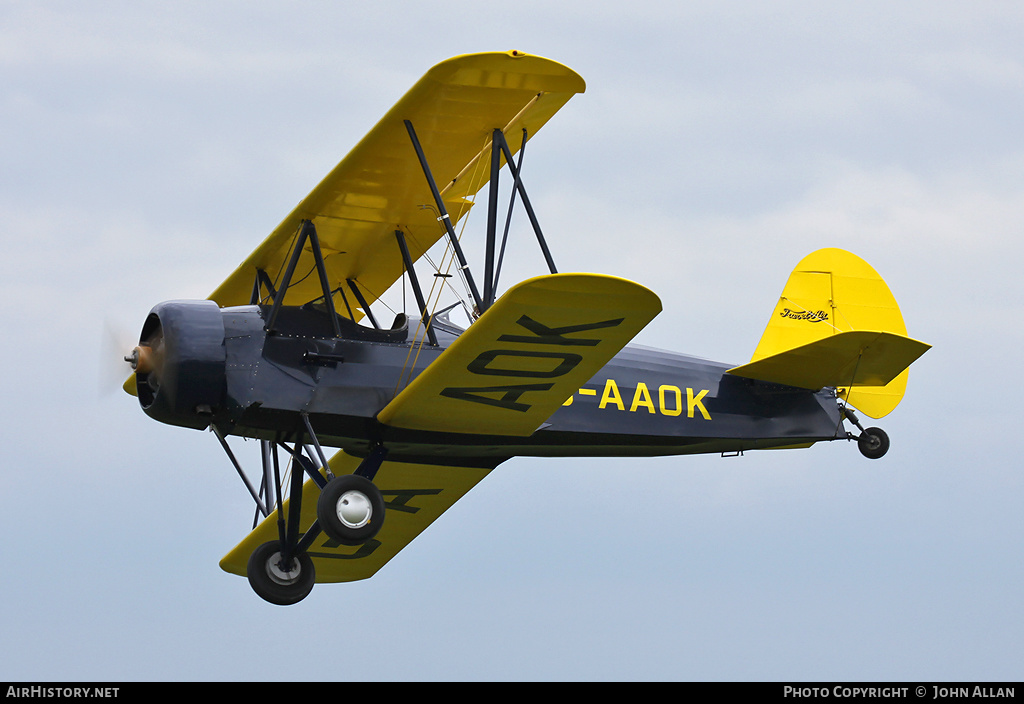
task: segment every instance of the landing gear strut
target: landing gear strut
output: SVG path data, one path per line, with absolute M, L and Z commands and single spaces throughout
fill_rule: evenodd
M 889 437 L 885 431 L 877 427 L 864 428 L 851 408 L 847 407 L 842 410 L 844 414 L 862 433 L 858 436 L 849 435 L 849 439 L 857 439 L 858 448 L 862 455 L 870 459 L 879 459 L 887 453 L 890 445 Z
M 263 599 L 278 606 L 295 604 L 309 595 L 316 581 L 315 566 L 307 551 L 322 532 L 343 545 L 359 546 L 374 538 L 381 529 L 385 518 L 385 504 L 381 492 L 372 481 L 388 453 L 382 445 L 375 445 L 353 474 L 333 476 L 318 440 L 305 416 L 307 433 L 314 447 L 304 446 L 300 436 L 291 448 L 282 441 L 261 440 L 261 449 L 263 476 L 258 490 L 246 475 L 219 428 L 211 427 L 255 502 L 258 510 L 252 524 L 255 530 L 260 515 L 267 519 L 276 508 L 278 539 L 263 543 L 252 552 L 247 563 L 246 572 L 251 588 Z M 307 476 L 320 488 L 320 495 L 317 504 L 317 519 L 303 531 L 301 527 L 303 484 Z M 293 463 L 286 500 L 278 454 L 281 449 L 291 456 Z

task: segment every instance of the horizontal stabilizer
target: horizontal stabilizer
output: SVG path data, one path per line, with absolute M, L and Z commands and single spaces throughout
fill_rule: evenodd
M 531 435 L 572 395 L 617 354 L 661 309 L 660 299 L 647 288 L 622 278 L 593 274 L 552 274 L 527 280 L 511 288 L 378 414 L 378 420 L 389 426 L 414 430 L 525 437 Z
M 371 540 L 360 546 L 340 545 L 322 532 L 307 550 L 314 564 L 317 583 L 355 581 L 369 578 L 490 472 L 491 467 L 467 467 L 384 461 L 374 478 L 374 482 L 380 490 L 385 501 L 386 517 L 380 532 Z M 245 577 L 250 554 L 263 543 L 279 539 L 276 510 L 220 561 L 221 569 Z M 307 480 L 303 488 L 300 527 L 305 532 L 315 520 L 319 490 L 311 480 Z M 333 473 L 337 476 L 354 472 L 361 460 L 340 451 L 329 462 Z
M 729 370 L 734 375 L 813 390 L 829 387 L 887 386 L 928 349 L 930 345 L 893 333 L 858 330 L 839 333 Z

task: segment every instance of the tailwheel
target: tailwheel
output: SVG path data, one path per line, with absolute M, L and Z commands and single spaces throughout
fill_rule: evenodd
M 862 431 L 858 439 L 858 448 L 863 455 L 870 459 L 877 459 L 882 457 L 888 451 L 890 443 L 888 436 L 881 428 L 871 427 Z
M 268 602 L 282 606 L 295 604 L 305 598 L 312 590 L 315 580 L 315 571 L 311 558 L 304 552 L 292 557 L 288 564 L 283 564 L 280 541 L 273 541 L 262 544 L 254 550 L 249 559 L 247 569 L 247 577 L 255 593 Z
M 321 529 L 329 536 L 343 545 L 361 545 L 375 536 L 382 526 L 385 514 L 384 500 L 379 490 L 370 480 L 358 475 L 351 474 L 334 477 L 322 490 L 317 505 L 317 516 Z
M 887 453 L 890 443 L 887 433 L 879 427 L 872 427 L 865 429 L 851 408 L 845 406 L 840 409 L 844 417 L 852 422 L 861 432 L 859 436 L 855 436 L 851 433 L 846 434 L 848 438 L 857 440 L 859 451 L 866 457 L 870 459 L 879 459 Z

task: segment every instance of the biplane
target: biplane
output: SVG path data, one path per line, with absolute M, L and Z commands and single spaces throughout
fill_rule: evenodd
M 315 583 L 368 579 L 500 463 L 516 456 L 654 456 L 807 447 L 820 441 L 853 440 L 869 459 L 884 455 L 890 442 L 882 429 L 862 427 L 857 411 L 878 419 L 894 409 L 905 393 L 908 368 L 929 346 L 910 338 L 893 295 L 876 271 L 857 256 L 839 249 L 818 250 L 793 270 L 750 362 L 737 366 L 628 344 L 662 310 L 659 297 L 642 285 L 610 275 L 558 272 L 523 182 L 522 171 L 526 143 L 586 83 L 561 63 L 515 51 L 458 56 L 432 67 L 207 299 L 160 302 L 145 319 L 138 345 L 126 358 L 134 371 L 125 384 L 149 417 L 175 426 L 212 430 L 257 506 L 252 531 L 219 563 L 225 571 L 247 577 L 256 594 L 273 604 L 288 605 L 306 598 Z M 497 292 L 512 211 L 526 212 L 549 272 Z M 483 271 L 478 285 L 456 229 L 487 186 Z M 434 291 L 458 283 L 467 317 L 461 326 L 437 301 Z M 244 469 L 228 442 L 230 435 L 259 441 L 260 468 Z M 412 292 L 411 308 L 381 318 L 382 296 L 395 285 Z M 507 172 L 507 198 L 499 190 L 500 173 Z M 445 252 L 436 263 L 427 253 L 436 245 Z M 420 278 L 427 262 L 435 268 L 430 279 Z

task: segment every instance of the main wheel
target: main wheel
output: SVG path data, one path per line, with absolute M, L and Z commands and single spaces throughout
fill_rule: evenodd
M 248 562 L 247 575 L 250 584 L 256 594 L 268 602 L 278 605 L 289 605 L 297 603 L 306 597 L 312 589 L 315 581 L 315 570 L 311 559 L 305 552 L 293 557 L 288 565 L 282 564 L 280 545 L 280 541 L 271 541 L 261 545 L 253 551 Z
M 317 517 L 322 530 L 330 537 L 344 545 L 361 545 L 375 536 L 382 526 L 385 515 L 384 500 L 379 490 L 370 480 L 358 475 L 351 474 L 334 477 L 322 490 L 317 505 Z
M 887 434 L 882 429 L 875 427 L 870 427 L 863 431 L 858 439 L 858 448 L 863 455 L 870 459 L 877 459 L 885 455 L 889 448 L 890 443 Z

